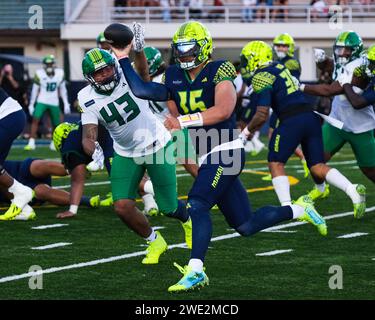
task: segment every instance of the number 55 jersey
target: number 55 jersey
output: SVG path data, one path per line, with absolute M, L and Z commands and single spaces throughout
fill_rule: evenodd
M 115 152 L 121 156 L 134 158 L 152 154 L 164 147 L 171 138 L 170 134 L 152 112 L 149 107 L 149 101 L 137 98 L 131 91 L 122 72 L 120 72 L 121 76 L 120 82 L 111 93 L 107 95 L 96 92 L 94 88 L 89 85 L 82 89 L 78 94 L 78 99 L 82 112 L 81 118 L 83 125 L 88 124 L 102 124 L 108 131 L 114 141 L 113 147 Z

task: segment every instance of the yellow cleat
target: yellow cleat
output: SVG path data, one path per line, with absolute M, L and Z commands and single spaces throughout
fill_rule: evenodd
M 359 183 L 356 187 L 356 190 L 360 197 L 360 202 L 358 203 L 353 204 L 354 208 L 354 217 L 357 219 L 359 219 L 363 217 L 365 213 L 366 209 L 366 188 L 364 185 L 360 184 Z
M 330 193 L 329 186 L 330 185 L 326 184 L 325 187 L 324 191 L 322 192 L 317 189 L 315 185 L 313 189 L 308 194 L 309 197 L 314 201 L 318 199 L 323 199 L 328 197 Z
M 183 228 L 185 233 L 185 240 L 186 244 L 189 249 L 192 249 L 192 221 L 190 217 L 189 218 L 186 222 L 183 223 L 181 222 Z
M 101 202 L 100 199 L 100 195 L 97 195 L 90 198 L 90 206 L 95 208 L 100 206 Z
M 36 149 L 35 144 L 34 146 L 32 145 L 26 145 L 24 148 L 25 151 L 31 151 Z
M 174 265 L 183 275 L 183 277 L 177 283 L 173 285 L 168 288 L 168 292 L 174 293 L 178 292 L 189 291 L 194 289 L 203 287 L 207 285 L 209 285 L 209 279 L 203 270 L 201 273 L 195 272 L 194 272 L 190 266 L 188 266 L 182 267 L 175 262 Z
M 28 221 L 35 220 L 36 218 L 36 214 L 32 207 L 31 207 L 28 205 L 27 204 L 20 214 L 15 217 L 14 220 L 21 221 Z
M 114 205 L 113 204 L 113 200 L 112 193 L 108 193 L 107 196 L 107 198 L 101 201 L 100 202 L 100 206 L 106 207 Z
M 19 207 L 13 203 L 12 203 L 6 212 L 2 215 L 0 215 L 0 221 L 6 221 L 13 220 L 22 212 L 22 208 Z
M 306 160 L 301 160 L 301 164 L 303 165 L 304 174 L 304 178 L 307 178 L 309 176 L 310 172 L 308 167 L 307 164 Z
M 262 178 L 263 181 L 272 181 L 272 176 L 273 175 L 269 174 L 263 177 Z
M 148 242 L 149 245 L 147 249 L 146 257 L 142 260 L 142 264 L 158 264 L 160 255 L 166 251 L 168 247 L 166 242 L 162 236 L 159 231 L 157 231 L 155 232 L 157 236 L 155 240 L 151 242 Z

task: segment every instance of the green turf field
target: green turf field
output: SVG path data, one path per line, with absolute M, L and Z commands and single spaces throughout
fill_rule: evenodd
M 368 194 L 368 214 L 361 220 L 354 220 L 352 213 L 352 204 L 345 194 L 331 187 L 331 197 L 316 204 L 318 209 L 328 220 L 328 237 L 321 237 L 312 226 L 293 222 L 281 224 L 269 232 L 262 232 L 249 238 L 241 238 L 228 227 L 219 211 L 212 210 L 213 238 L 206 260 L 206 271 L 210 279 L 210 286 L 196 292 L 174 295 L 168 293 L 167 288 L 179 280 L 181 275 L 173 265 L 175 261 L 183 266 L 189 260 L 189 250 L 183 247 L 183 232 L 179 224 L 174 220 L 163 217 L 150 218 L 152 226 L 159 226 L 171 249 L 162 256 L 158 265 L 146 266 L 141 264 L 145 242 L 123 225 L 111 208 L 89 209 L 80 209 L 77 217 L 69 220 L 56 220 L 55 215 L 66 208 L 48 207 L 36 208 L 37 220 L 32 222 L 4 222 L 0 224 L 1 243 L 0 258 L 0 299 L 375 299 L 375 185 L 362 175 L 349 148 L 345 148 L 332 160 L 332 164 L 354 182 L 366 184 Z M 267 204 L 278 205 L 277 196 L 270 187 L 273 183 L 260 180 L 267 170 L 266 151 L 255 157 L 248 156 L 245 172 L 240 177 L 248 190 L 253 210 Z M 290 159 L 287 173 L 299 181 L 290 188 L 294 199 L 310 190 L 312 181 L 303 177 L 299 160 Z M 89 195 L 99 194 L 104 197 L 109 190 L 106 173 L 96 173 L 88 180 L 85 193 Z M 27 156 L 47 158 L 57 158 L 57 154 L 44 147 L 26 154 L 20 149 L 12 149 L 9 159 L 23 159 Z M 44 271 L 42 290 L 30 290 L 28 269 L 33 265 L 40 265 Z M 343 273 L 343 288 L 334 290 L 329 287 L 330 276 L 329 269 L 335 265 L 341 266 Z M 179 167 L 179 195 L 186 195 L 193 180 Z M 44 250 L 32 250 L 32 248 L 56 243 L 71 243 L 66 246 Z M 69 183 L 68 178 L 54 179 L 54 186 L 63 186 Z M 45 229 L 32 229 L 33 227 L 64 223 L 61 227 Z M 271 252 L 276 250 L 289 250 L 281 254 L 260 256 L 256 254 Z M 358 233 L 356 237 L 338 238 L 339 236 Z

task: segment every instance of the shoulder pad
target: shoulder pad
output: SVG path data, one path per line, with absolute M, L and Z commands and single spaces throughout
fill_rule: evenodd
M 289 70 L 298 70 L 300 69 L 300 65 L 298 61 L 294 59 L 289 59 L 289 60 L 285 62 L 285 67 Z
M 221 63 L 217 70 L 213 80 L 215 84 L 216 84 L 224 80 L 228 80 L 232 81 L 237 77 L 237 73 L 235 68 L 232 63 L 228 61 L 225 61 Z
M 265 72 L 260 72 L 254 75 L 253 79 L 252 80 L 252 85 L 255 92 L 258 93 L 268 88 L 271 88 L 276 79 L 276 76 L 271 74 L 271 73 L 264 71 Z

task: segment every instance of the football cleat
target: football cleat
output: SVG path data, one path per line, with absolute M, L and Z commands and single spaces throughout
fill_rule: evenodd
M 327 226 L 325 221 L 323 217 L 319 214 L 315 208 L 312 199 L 307 195 L 303 195 L 293 204 L 302 206 L 304 208 L 304 212 L 303 215 L 297 218 L 300 221 L 306 221 L 312 224 L 316 227 L 317 227 L 318 231 L 321 235 L 326 236 L 327 234 Z
M 313 189 L 308 194 L 309 197 L 314 201 L 318 199 L 323 199 L 328 197 L 330 193 L 329 186 L 330 185 L 326 184 L 325 187 L 324 191 L 322 193 L 315 185 Z
M 189 218 L 186 222 L 182 223 L 181 221 L 182 226 L 184 230 L 185 236 L 185 240 L 186 244 L 189 249 L 192 249 L 192 221 L 190 217 Z
M 254 156 L 258 155 L 263 149 L 265 147 L 264 143 L 263 143 L 257 138 L 253 138 L 252 140 L 254 148 L 255 149 L 251 151 L 251 155 Z
M 90 201 L 90 205 L 91 207 L 95 207 L 95 208 L 100 206 L 101 202 L 100 199 L 100 195 L 96 195 L 96 196 L 91 197 L 89 201 Z
M 158 208 L 152 208 L 145 210 L 144 209 L 144 214 L 148 216 L 157 216 L 159 215 L 159 211 Z
M 22 221 L 26 221 L 35 220 L 36 218 L 36 214 L 32 207 L 28 205 L 26 205 L 23 209 L 21 213 L 14 218 L 14 220 Z
M 194 272 L 190 266 L 188 266 L 182 267 L 175 262 L 174 261 L 174 265 L 183 275 L 183 277 L 177 283 L 173 285 L 168 288 L 168 292 L 180 292 L 192 290 L 196 288 L 200 288 L 209 285 L 209 279 L 203 270 L 201 273 L 195 272 Z
M 301 160 L 301 163 L 303 167 L 304 173 L 304 178 L 307 178 L 309 176 L 310 172 L 308 167 L 307 164 L 306 160 Z
M 35 150 L 36 148 L 35 144 L 29 144 L 25 146 L 24 149 L 24 150 L 29 151 Z
M 157 231 L 155 232 L 157 236 L 155 240 L 151 242 L 148 242 L 149 245 L 147 249 L 146 257 L 142 260 L 142 264 L 158 264 L 160 255 L 166 251 L 168 247 L 166 242 L 160 233 L 160 232 Z
M 269 174 L 265 176 L 261 179 L 264 181 L 272 181 L 272 176 L 273 175 Z
M 113 204 L 113 199 L 112 194 L 111 192 L 106 195 L 107 198 L 101 201 L 100 202 L 100 206 L 106 207 L 114 205 Z
M 0 215 L 0 221 L 6 221 L 13 220 L 22 212 L 22 208 L 19 207 L 13 203 L 12 203 L 6 212 L 2 215 Z
M 359 219 L 363 217 L 365 213 L 366 207 L 366 188 L 364 185 L 360 184 L 359 183 L 356 187 L 356 190 L 360 198 L 360 202 L 359 203 L 355 203 L 353 204 L 354 208 L 354 217 L 357 219 Z

